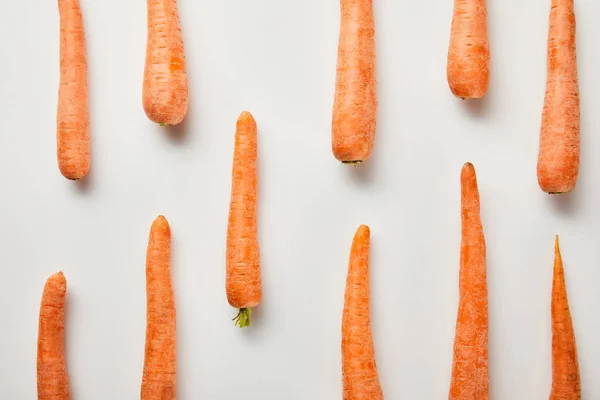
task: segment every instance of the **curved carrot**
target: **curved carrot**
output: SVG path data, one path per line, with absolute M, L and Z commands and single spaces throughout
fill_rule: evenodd
M 257 238 L 257 219 L 256 215 L 257 201 L 257 129 L 255 120 L 249 112 L 245 111 L 237 119 L 232 174 L 232 186 L 227 235 L 226 264 L 226 292 L 228 301 L 231 306 L 239 309 L 238 316 L 234 319 L 239 327 L 245 327 L 250 325 L 251 308 L 258 305 L 262 296 L 262 286 L 261 282 L 259 244 Z
M 341 10 L 341 16 L 334 103 L 333 108 L 332 131 L 332 148 L 335 158 L 344 163 L 357 164 L 365 160 L 370 156 L 375 139 L 377 104 L 376 60 L 375 51 L 375 33 L 372 0 L 340 0 Z
M 541 129 L 537 171 L 539 187 L 546 193 L 567 193 L 575 188 L 579 172 L 580 158 L 580 106 L 576 52 L 576 25 L 573 0 L 552 0 L 550 16 L 547 61 L 547 79 Z
M 581 400 L 580 377 L 575 336 L 569 307 L 565 282 L 563 264 L 559 247 L 558 234 L 555 240 L 555 256 L 553 276 L 551 312 L 552 316 L 552 370 L 552 388 L 549 400 Z
M 164 126 L 179 124 L 184 118 L 187 112 L 188 104 L 188 86 L 186 70 L 186 62 L 180 23 L 176 0 L 148 0 L 148 32 L 146 58 L 143 91 L 143 104 L 144 110 L 149 119 Z
M 40 308 L 37 353 L 37 384 L 38 400 L 70 400 L 69 379 L 66 366 L 64 337 L 65 321 L 65 300 L 67 283 L 62 271 L 50 276 L 45 283 Z
M 447 67 L 447 79 L 452 92 L 455 96 L 465 99 L 482 98 L 488 87 L 490 75 L 490 54 L 487 27 L 487 11 L 486 0 L 455 0 L 452 22 Z
M 354 236 L 351 249 L 346 285 L 342 325 L 342 361 L 343 383 L 343 400 L 383 400 L 383 394 L 380 386 L 376 364 L 370 319 L 370 293 L 369 270 L 370 232 L 369 226 L 361 225 L 357 230 Z
M 75 180 L 85 177 L 89 169 L 90 163 L 90 149 L 87 74 L 87 67 L 84 30 L 82 16 L 78 0 L 58 0 L 58 5 L 60 17 L 60 80 L 58 96 L 57 127 L 57 156 L 59 169 L 65 178 Z
M 455 337 L 451 384 L 449 395 L 449 400 L 487 400 L 489 395 L 488 366 L 488 300 L 486 276 L 486 245 L 480 217 L 480 201 L 475 170 L 471 163 L 466 163 L 463 167 L 461 173 L 461 205 L 462 235 L 460 257 L 459 296 L 459 303 Z
M 171 232 L 168 222 L 163 216 L 159 216 L 153 223 L 151 228 L 147 250 L 146 267 L 147 317 L 145 353 L 141 393 L 141 400 L 176 400 L 176 310 L 171 275 L 170 262 Z

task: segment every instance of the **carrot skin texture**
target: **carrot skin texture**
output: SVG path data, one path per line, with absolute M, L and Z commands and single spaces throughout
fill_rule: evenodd
M 58 4 L 60 19 L 60 79 L 58 95 L 57 124 L 57 157 L 59 169 L 64 177 L 71 180 L 81 179 L 87 175 L 90 165 L 90 145 L 88 99 L 87 66 L 84 29 L 81 11 L 78 0 L 58 0 Z
M 455 337 L 451 384 L 449 394 L 449 400 L 487 400 L 489 396 L 488 357 L 488 300 L 486 276 L 486 245 L 480 215 L 480 200 L 475 169 L 471 163 L 467 163 L 462 167 L 461 178 L 461 205 L 462 235 L 460 257 L 459 292 L 459 303 Z
M 455 0 L 452 22 L 447 67 L 447 78 L 450 89 L 455 96 L 465 99 L 482 98 L 486 92 L 489 84 L 490 74 L 490 54 L 487 23 L 487 9 L 486 0 Z
M 343 400 L 383 400 L 383 394 L 379 381 L 375 357 L 370 318 L 370 289 L 369 268 L 370 230 L 368 226 L 362 224 L 355 233 L 351 249 L 346 285 L 342 325 L 342 361 L 343 383 Z
M 37 386 L 38 400 L 70 400 L 70 394 L 69 379 L 66 366 L 64 337 L 65 323 L 65 300 L 67 283 L 62 271 L 50 276 L 45 284 L 40 307 L 38 340 L 37 347 Z
M 144 110 L 149 119 L 162 125 L 175 125 L 180 123 L 185 117 L 188 107 L 188 85 L 183 40 L 176 0 L 148 0 L 148 32 L 146 56 L 143 90 L 143 104 Z
M 364 161 L 369 158 L 374 144 L 376 128 L 376 116 L 378 103 L 377 94 L 375 39 L 375 30 L 372 0 L 340 0 L 341 12 L 335 91 L 332 124 L 332 150 L 336 159 L 345 163 L 356 163 Z
M 171 232 L 168 222 L 165 217 L 160 216 L 152 223 L 147 250 L 146 267 L 147 319 L 145 353 L 141 393 L 141 400 L 176 400 L 176 381 L 176 311 L 174 293 L 171 278 L 170 260 Z
M 567 295 L 562 258 L 560 252 L 558 236 L 555 238 L 555 256 L 553 276 L 551 311 L 552 315 L 552 366 L 552 388 L 549 400 L 581 400 L 581 389 L 579 369 L 575 335 Z
M 245 111 L 240 114 L 236 124 L 235 142 L 233 159 L 231 199 L 228 222 L 226 252 L 226 291 L 228 302 L 232 307 L 241 309 L 249 309 L 258 305 L 262 296 L 262 289 L 260 263 L 260 250 L 257 235 L 257 197 L 258 193 L 257 170 L 257 128 L 256 123 L 251 113 Z
M 547 61 L 547 78 L 540 137 L 537 171 L 539 187 L 546 193 L 566 193 L 574 190 L 578 178 L 580 162 L 580 105 L 576 50 L 576 24 L 573 0 L 552 0 L 549 24 L 549 31 Z

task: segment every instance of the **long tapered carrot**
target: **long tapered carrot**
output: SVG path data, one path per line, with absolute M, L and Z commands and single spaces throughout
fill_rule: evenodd
M 367 159 L 370 155 L 374 144 L 376 127 L 377 99 L 375 32 L 372 0 L 340 0 L 341 14 L 335 89 L 332 124 L 332 148 L 335 158 L 344 163 L 357 164 Z
M 342 361 L 343 383 L 343 400 L 383 400 L 383 394 L 379 382 L 371 329 L 370 314 L 369 254 L 370 248 L 370 230 L 368 226 L 362 224 L 355 233 L 352 244 L 347 277 L 342 324 Z
M 66 366 L 64 337 L 65 323 L 65 300 L 67 283 L 62 271 L 50 276 L 45 283 L 40 307 L 38 341 L 37 348 L 37 386 L 38 400 L 70 400 L 70 394 L 69 379 Z
M 471 163 L 466 163 L 463 167 L 461 173 L 461 205 L 462 235 L 460 255 L 459 294 L 459 303 L 455 336 L 451 384 L 449 394 L 449 400 L 487 400 L 489 395 L 488 370 L 488 300 L 486 274 L 486 245 L 480 215 L 480 200 L 475 169 Z
M 566 193 L 571 191 L 575 188 L 579 172 L 580 158 L 580 106 L 576 52 L 576 25 L 573 0 L 552 0 L 550 13 L 547 58 L 547 78 L 542 120 L 537 168 L 538 182 L 541 189 L 548 193 Z
M 149 119 L 162 125 L 175 125 L 180 123 L 186 115 L 188 107 L 188 85 L 183 40 L 176 0 L 147 0 L 148 16 L 148 31 L 146 57 L 143 90 L 143 105 L 145 112 Z
M 226 292 L 228 301 L 231 306 L 240 310 L 235 320 L 237 325 L 245 327 L 250 325 L 251 308 L 258 305 L 262 296 L 262 288 L 260 266 L 260 250 L 257 235 L 257 129 L 255 120 L 249 112 L 243 111 L 237 120 L 233 161 L 231 197 L 228 223 L 226 253 Z
M 150 232 L 147 250 L 146 267 L 147 312 L 145 353 L 141 393 L 141 400 L 176 400 L 176 311 L 174 293 L 171 278 L 170 260 L 171 232 L 168 222 L 164 216 L 160 216 L 153 222 Z
M 447 78 L 450 89 L 455 96 L 465 99 L 471 99 L 483 97 L 488 87 L 490 75 L 490 55 L 487 24 L 487 9 L 486 0 L 455 0 L 454 5 L 447 65 Z
M 60 17 L 60 80 L 58 96 L 57 125 L 57 157 L 59 169 L 64 177 L 73 180 L 77 180 L 86 176 L 90 165 L 90 147 L 87 76 L 87 66 L 84 29 L 81 11 L 78 0 L 58 0 L 58 5 Z
M 565 281 L 562 258 L 560 252 L 558 236 L 555 238 L 555 256 L 553 276 L 551 311 L 552 315 L 552 388 L 549 400 L 581 400 L 580 378 L 575 335 L 570 312 Z

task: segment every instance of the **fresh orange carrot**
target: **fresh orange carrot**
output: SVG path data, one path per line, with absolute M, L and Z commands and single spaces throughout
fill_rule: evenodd
M 486 0 L 455 0 L 452 23 L 447 65 L 447 79 L 452 92 L 455 96 L 465 99 L 473 99 L 483 97 L 488 87 L 490 75 L 490 54 L 487 27 L 487 11 Z
M 555 238 L 555 256 L 553 276 L 551 311 L 552 317 L 552 385 L 550 400 L 581 400 L 581 394 L 580 379 L 576 343 L 567 295 L 562 258 L 560 253 L 558 236 Z
M 165 217 L 159 215 L 153 223 L 151 228 L 147 250 L 146 265 L 147 315 L 145 354 L 141 392 L 141 400 L 176 400 L 176 311 L 174 295 L 171 277 L 170 261 L 171 233 L 170 227 Z
M 383 400 L 383 394 L 379 382 L 371 329 L 370 312 L 369 256 L 370 246 L 370 230 L 368 226 L 360 225 L 354 236 L 351 249 L 346 285 L 342 324 L 342 354 L 343 400 Z
M 71 180 L 77 180 L 86 176 L 90 165 L 90 148 L 87 77 L 87 66 L 83 20 L 78 0 L 58 0 L 60 19 L 60 80 L 58 96 L 57 127 L 57 156 L 59 169 L 64 177 Z
M 231 198 L 228 222 L 226 256 L 226 292 L 228 301 L 231 306 L 240 310 L 234 321 L 242 328 L 250 325 L 251 308 L 258 305 L 262 296 L 262 290 L 260 266 L 260 253 L 257 233 L 257 129 L 255 120 L 249 112 L 243 111 L 237 120 L 233 161 Z
M 334 156 L 342 163 L 357 164 L 365 160 L 370 156 L 375 139 L 377 104 L 376 57 L 375 48 L 375 33 L 372 0 L 340 0 L 341 10 L 341 16 L 337 63 L 335 92 L 332 123 L 332 148 Z
M 466 163 L 463 167 L 461 173 L 461 205 L 462 235 L 460 255 L 459 294 L 459 303 L 455 337 L 451 384 L 449 395 L 449 400 L 487 400 L 489 396 L 488 365 L 488 300 L 486 276 L 486 247 L 480 215 L 480 200 L 475 169 L 471 163 Z
M 184 118 L 187 112 L 188 104 L 188 85 L 183 40 L 176 0 L 148 0 L 148 32 L 146 58 L 143 91 L 143 105 L 145 112 L 149 119 L 164 126 L 179 124 Z
M 67 282 L 62 272 L 58 272 L 47 279 L 43 292 L 40 309 L 37 355 L 37 384 L 38 400 L 70 400 L 69 379 L 66 366 L 64 337 L 65 323 L 65 301 Z
M 538 182 L 541 189 L 545 192 L 553 194 L 570 192 L 575 188 L 579 172 L 580 158 L 580 106 L 576 52 L 576 25 L 573 0 L 552 0 L 550 16 L 547 58 L 547 78 L 542 120 L 537 168 Z

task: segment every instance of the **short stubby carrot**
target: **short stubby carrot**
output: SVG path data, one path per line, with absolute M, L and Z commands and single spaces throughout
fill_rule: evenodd
M 453 353 L 452 375 L 449 396 L 449 400 L 487 400 L 489 396 L 488 357 L 488 299 L 486 275 L 486 245 L 480 215 L 480 200 L 475 169 L 471 163 L 466 163 L 463 167 L 461 173 L 461 208 L 462 234 L 460 254 L 459 293 L 459 303 Z
M 483 97 L 488 88 L 490 76 L 490 54 L 487 23 L 487 9 L 486 0 L 455 0 L 454 5 L 447 65 L 447 78 L 450 89 L 455 96 L 465 99 L 474 99 Z
M 341 15 L 336 74 L 336 80 L 332 124 L 332 148 L 334 156 L 342 163 L 357 164 L 369 158 L 374 144 L 376 128 L 376 116 L 378 103 L 377 94 L 375 39 L 375 32 L 372 0 L 340 0 Z
M 570 192 L 575 188 L 579 173 L 580 159 L 580 105 L 576 51 L 576 25 L 573 0 L 552 0 L 550 15 L 547 57 L 547 78 L 541 128 L 537 169 L 538 182 L 541 189 L 545 192 L 553 194 Z
M 147 250 L 146 263 L 146 282 L 147 302 L 145 354 L 141 392 L 141 400 L 176 400 L 176 311 L 173 286 L 172 286 L 170 262 L 171 232 L 168 222 L 164 216 L 158 216 L 153 223 L 150 232 Z
M 383 394 L 380 384 L 376 364 L 370 317 L 370 285 L 369 270 L 370 230 L 368 226 L 360 225 L 354 236 L 351 249 L 346 285 L 342 323 L 342 347 L 343 400 L 383 400 Z
M 62 271 L 50 276 L 47 280 L 43 291 L 40 308 L 37 350 L 37 386 L 38 400 L 70 400 L 70 395 L 69 379 L 67 371 L 65 355 L 65 302 L 67 283 Z
M 555 237 L 555 256 L 553 276 L 551 311 L 552 317 L 552 386 L 550 400 L 581 400 L 581 388 L 575 335 L 568 300 L 562 259 L 559 246 L 558 236 Z
M 231 196 L 228 222 L 226 252 L 226 292 L 228 301 L 231 306 L 240 310 L 235 320 L 237 325 L 245 327 L 250 325 L 251 308 L 258 305 L 262 296 L 262 289 L 260 265 L 260 251 L 257 236 L 257 126 L 252 114 L 244 110 L 237 119 L 233 160 Z
M 78 0 L 58 0 L 58 5 L 60 17 L 60 81 L 58 95 L 57 126 L 57 157 L 59 169 L 64 177 L 71 180 L 77 180 L 87 176 L 90 164 L 90 145 L 88 99 L 87 66 L 84 29 L 82 15 Z
M 188 83 L 182 34 L 176 0 L 147 0 L 148 14 L 148 31 L 146 57 L 143 90 L 143 105 L 145 112 L 149 119 L 164 126 L 179 124 L 185 117 L 188 107 Z

